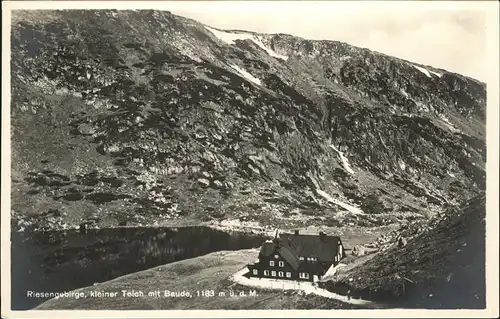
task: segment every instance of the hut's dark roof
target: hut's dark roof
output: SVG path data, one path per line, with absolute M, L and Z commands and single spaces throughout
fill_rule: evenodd
M 275 250 L 275 242 L 265 241 L 261 248 L 260 255 L 265 256 L 270 256 Z
M 290 246 L 299 257 L 316 257 L 319 261 L 326 262 L 334 262 L 334 257 L 338 254 L 339 244 L 341 241 L 339 236 L 317 235 L 291 234 L 280 234 L 280 241 Z
M 292 248 L 287 245 L 282 243 L 278 241 L 274 241 L 272 242 L 265 242 L 261 248 L 260 255 L 263 256 L 269 256 L 276 252 L 280 254 L 290 265 L 293 269 L 297 270 L 299 266 L 299 258 Z
M 339 236 L 317 235 L 291 234 L 280 234 L 279 239 L 272 241 L 267 241 L 262 245 L 260 253 L 261 256 L 269 256 L 275 252 L 277 252 L 289 263 L 291 267 L 297 270 L 300 263 L 299 257 L 316 257 L 321 262 L 333 262 L 338 252 L 338 248 L 341 241 Z
M 299 258 L 293 250 L 289 246 L 285 245 L 281 245 L 278 249 L 279 254 L 283 257 L 294 270 L 296 270 L 299 268 L 299 264 L 300 264 Z

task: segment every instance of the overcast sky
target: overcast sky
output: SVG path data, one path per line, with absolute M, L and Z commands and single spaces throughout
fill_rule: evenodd
M 441 68 L 476 78 L 484 81 L 487 77 L 486 54 L 486 16 L 483 5 L 471 3 L 466 6 L 457 2 L 449 1 L 442 2 L 422 1 L 409 3 L 404 1 L 376 2 L 340 2 L 334 1 L 312 2 L 308 1 L 300 2 L 186 2 L 167 2 L 162 7 L 176 14 L 194 19 L 209 25 L 224 29 L 239 29 L 267 33 L 287 33 L 310 39 L 319 39 L 338 40 L 416 62 Z

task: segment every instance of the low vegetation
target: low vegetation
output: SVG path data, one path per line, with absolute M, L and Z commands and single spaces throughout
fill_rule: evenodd
M 485 198 L 481 196 L 466 204 L 460 211 L 451 211 L 430 221 L 405 225 L 392 236 L 381 252 L 371 256 L 356 267 L 348 267 L 341 269 L 334 280 L 322 284 L 329 290 L 346 293 L 350 289 L 350 294 L 371 300 L 375 300 L 403 307 L 440 308 L 484 308 L 485 304 Z M 408 238 L 407 244 L 401 245 L 398 241 L 399 237 Z

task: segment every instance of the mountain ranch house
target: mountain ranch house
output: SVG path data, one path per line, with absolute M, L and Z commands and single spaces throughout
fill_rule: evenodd
M 340 261 L 346 256 L 344 248 L 339 236 L 329 236 L 322 232 L 317 235 L 304 235 L 295 230 L 295 234 L 277 234 L 273 240 L 266 241 L 261 248 L 258 259 L 254 264 L 248 265 L 249 272 L 248 277 L 267 278 L 271 278 L 302 281 L 315 281 L 319 280 L 332 268 L 338 265 Z

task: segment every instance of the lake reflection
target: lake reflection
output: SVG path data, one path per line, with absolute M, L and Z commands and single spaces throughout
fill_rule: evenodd
M 75 230 L 30 233 L 11 232 L 12 247 L 11 254 L 12 276 L 12 310 L 31 309 L 48 299 L 27 298 L 26 294 L 28 290 L 43 292 L 61 292 L 75 289 L 106 281 L 123 275 L 165 264 L 221 250 L 235 250 L 252 248 L 260 246 L 265 238 L 261 235 L 242 233 L 229 233 L 205 227 L 183 227 L 179 228 L 117 228 L 90 230 L 84 235 Z

